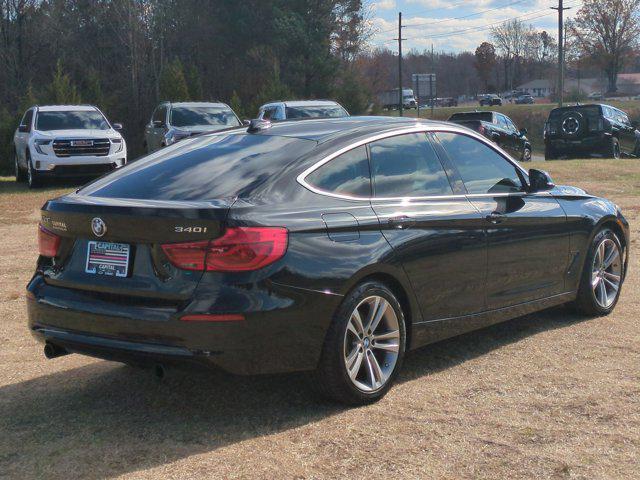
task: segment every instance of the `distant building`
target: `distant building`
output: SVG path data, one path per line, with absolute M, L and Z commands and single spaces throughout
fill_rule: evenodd
M 546 79 L 537 79 L 528 82 L 517 87 L 517 90 L 531 95 L 531 96 L 539 98 L 546 97 L 550 96 L 554 90 L 554 85 L 550 80 Z
M 586 96 L 595 93 L 599 93 L 606 92 L 608 87 L 606 79 L 598 78 L 584 78 L 578 79 L 566 78 L 564 87 L 565 93 L 570 93 L 574 91 L 579 91 Z M 523 84 L 517 87 L 517 90 L 531 95 L 538 98 L 551 96 L 555 91 L 556 87 L 555 80 L 543 79 L 536 79 Z M 632 73 L 630 74 L 619 74 L 617 84 L 618 94 L 631 96 L 640 95 L 640 73 Z

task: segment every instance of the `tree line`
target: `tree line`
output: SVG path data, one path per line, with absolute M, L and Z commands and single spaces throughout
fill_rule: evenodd
M 159 100 L 220 100 L 228 103 L 242 118 L 252 118 L 263 102 L 285 98 L 335 98 L 353 114 L 375 111 L 375 93 L 398 86 L 397 55 L 387 48 L 371 49 L 367 43 L 372 34 L 366 5 L 356 0 L 0 0 L 0 169 L 10 171 L 11 140 L 20 115 L 32 104 L 88 103 L 98 105 L 112 121 L 124 122 L 124 132 L 132 158 L 141 153 L 143 128 Z M 411 73 L 437 73 L 438 96 L 447 97 L 506 91 L 535 78 L 556 79 L 557 46 L 554 32 L 541 31 L 515 18 L 494 27 L 475 51 L 453 53 L 412 51 L 404 55 L 403 84 L 411 87 Z M 598 76 L 605 71 L 611 93 L 615 91 L 618 72 L 640 70 L 638 51 L 640 0 L 584 0 L 574 19 L 566 25 L 567 75 Z

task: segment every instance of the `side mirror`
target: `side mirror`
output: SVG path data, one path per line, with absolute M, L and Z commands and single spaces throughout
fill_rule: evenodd
M 521 128 L 519 132 L 521 136 L 525 136 L 528 132 L 529 131 L 525 128 Z
M 154 128 L 162 128 L 166 127 L 166 125 L 164 121 L 160 120 L 154 120 L 153 123 Z
M 112 125 L 114 130 L 119 131 L 123 129 L 123 125 L 120 123 L 113 123 Z
M 27 133 L 29 132 L 29 128 L 28 125 L 22 125 L 22 124 L 18 126 L 18 131 L 22 133 Z
M 543 191 L 547 191 L 553 189 L 555 185 L 549 174 L 545 171 L 534 169 L 529 169 L 529 192 L 532 193 Z

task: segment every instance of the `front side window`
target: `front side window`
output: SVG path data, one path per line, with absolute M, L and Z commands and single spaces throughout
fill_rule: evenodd
M 21 122 L 21 126 L 26 126 L 28 129 L 28 131 L 31 131 L 31 126 L 33 115 L 33 110 L 28 110 L 25 114 Z
M 446 132 L 438 132 L 437 137 L 462 179 L 469 194 L 479 194 L 510 193 L 523 191 L 523 184 L 515 166 L 494 150 L 480 141 L 465 135 Z
M 155 111 L 153 115 L 153 122 L 158 122 L 165 123 L 166 119 L 166 106 L 162 105 L 155 110 Z
M 241 125 L 236 116 L 230 109 L 225 107 L 204 106 L 202 107 L 173 107 L 170 112 L 170 124 L 176 127 L 203 126 L 225 126 L 229 127 Z
M 394 197 L 414 197 L 448 195 L 453 193 L 447 176 L 433 148 L 423 132 L 396 136 L 370 143 L 371 166 L 374 183 L 375 197 L 389 198 Z
M 80 110 L 78 111 L 42 111 L 38 112 L 36 122 L 36 129 L 42 131 L 64 130 L 71 129 L 84 129 L 107 130 L 111 127 L 100 112 L 93 110 Z
M 319 189 L 330 193 L 368 198 L 371 196 L 371 186 L 369 165 L 366 148 L 367 147 L 361 146 L 347 152 L 333 159 L 310 174 L 306 179 L 309 184 Z

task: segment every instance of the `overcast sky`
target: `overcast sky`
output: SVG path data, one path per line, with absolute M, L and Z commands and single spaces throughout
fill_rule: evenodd
M 491 26 L 502 21 L 516 17 L 540 30 L 545 30 L 557 37 L 557 11 L 549 9 L 558 4 L 557 0 L 469 0 L 465 1 L 455 0 L 364 0 L 370 11 L 371 21 L 375 32 L 370 42 L 373 47 L 387 47 L 393 51 L 397 51 L 397 41 L 391 40 L 397 38 L 398 18 L 399 10 L 403 15 L 403 37 L 408 39 L 403 44 L 403 51 L 430 49 L 432 42 L 436 51 L 445 51 L 454 52 L 466 50 L 474 51 L 478 45 L 489 38 Z M 581 4 L 580 0 L 564 0 L 564 4 L 574 8 L 564 13 L 568 18 L 572 17 Z

